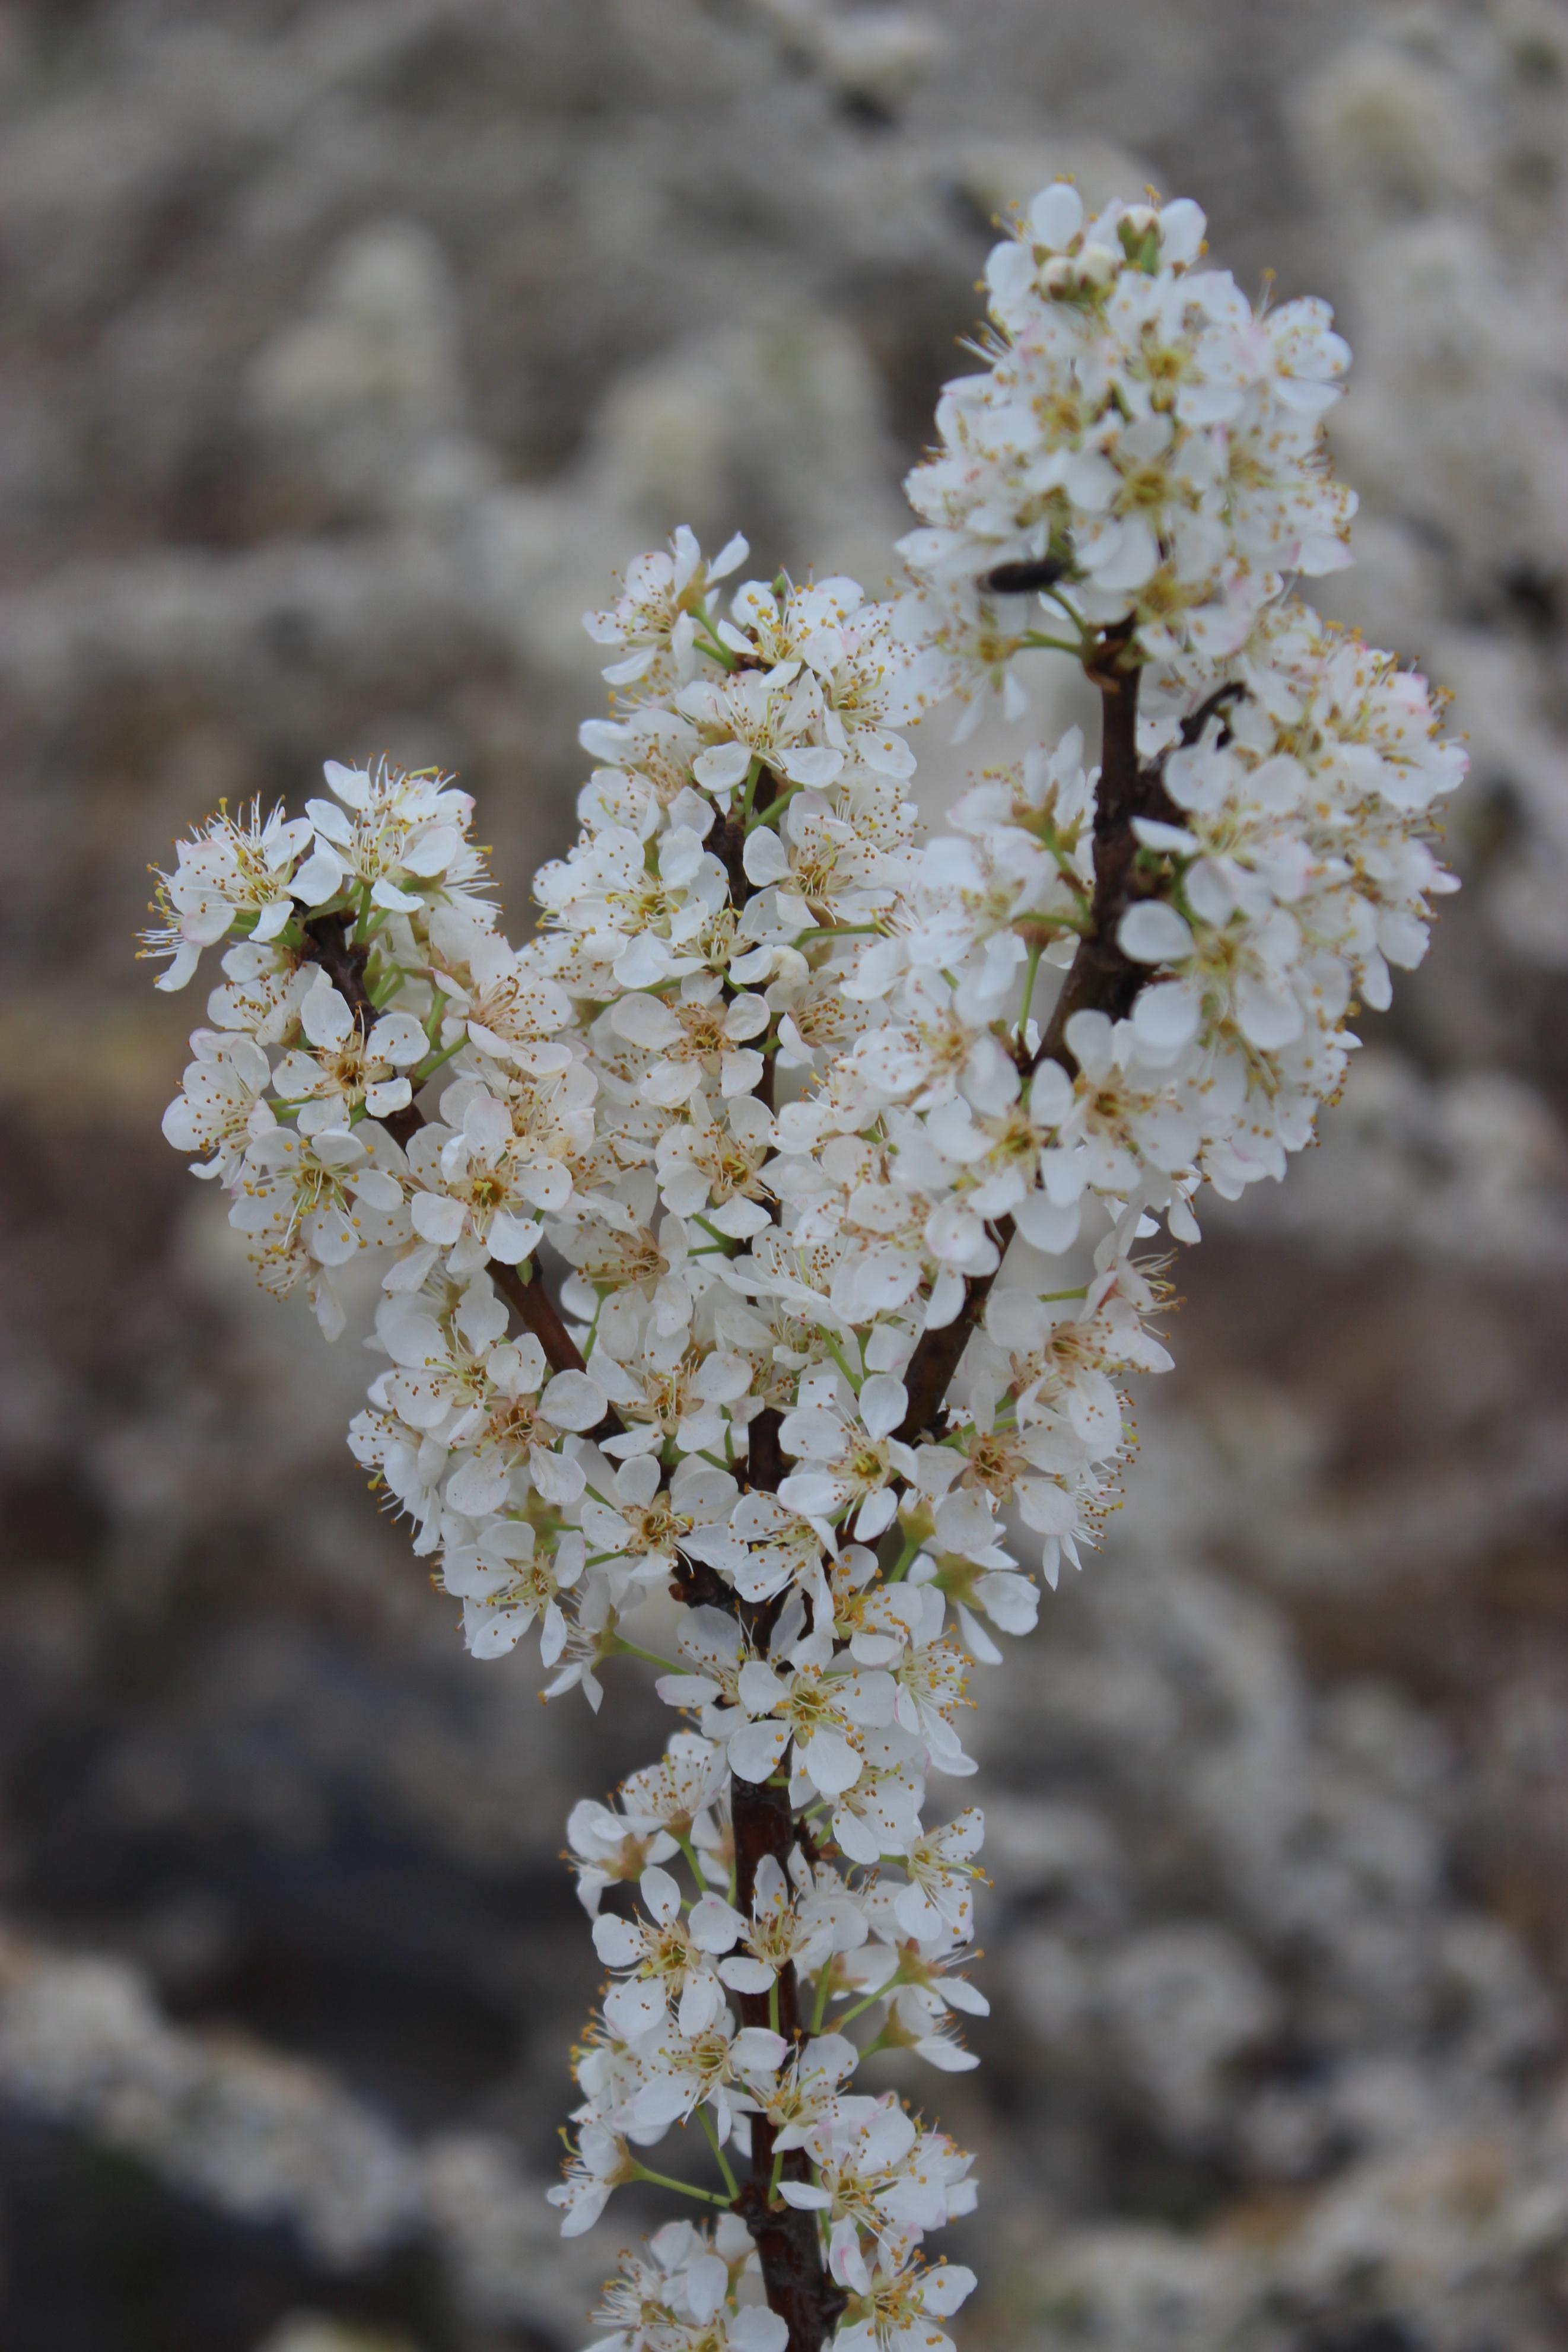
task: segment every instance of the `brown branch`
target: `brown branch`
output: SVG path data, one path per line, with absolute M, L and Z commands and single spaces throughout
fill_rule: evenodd
M 753 2116 L 750 2169 L 734 2206 L 749 2229 L 762 2267 L 769 2307 L 785 2319 L 789 2331 L 789 2352 L 817 2352 L 832 2332 L 848 2299 L 824 2270 L 816 2213 L 768 2201 L 774 2158 L 774 2128 L 762 2116 Z M 731 1797 L 738 1907 L 747 1918 L 752 1915 L 758 1871 L 764 1857 L 771 1856 L 783 1870 L 801 1832 L 789 1805 L 787 1785 L 780 1781 L 750 1782 L 732 1776 Z M 778 1982 L 777 2030 L 799 2050 L 803 2041 L 796 1970 L 791 1963 L 781 1971 Z M 743 2025 L 768 2027 L 774 2021 L 767 1992 L 737 1995 Z M 781 2177 L 807 2181 L 810 2171 L 804 2149 L 785 2153 Z
M 303 957 L 319 965 L 347 1003 L 362 1039 L 368 1036 L 380 1013 L 368 993 L 365 978 L 369 947 L 352 942 L 349 919 L 341 914 L 317 917 L 304 925 Z M 424 1123 L 422 1113 L 412 1101 L 403 1109 L 385 1115 L 379 1122 L 402 1148 Z
M 517 1266 L 491 1259 L 487 1269 L 497 1288 L 521 1318 L 527 1328 L 538 1339 L 552 1371 L 586 1370 L 586 1364 L 545 1286 L 535 1261 L 528 1261 L 531 1270 L 526 1281 Z M 617 1432 L 623 1425 L 615 1419 Z
M 1078 1066 L 1064 1038 L 1068 1023 L 1076 1012 L 1095 1010 L 1116 1021 L 1127 1015 L 1147 972 L 1122 953 L 1117 937 L 1122 914 L 1139 892 L 1134 819 L 1142 815 L 1176 822 L 1180 814 L 1166 795 L 1159 761 L 1145 766 L 1138 758 L 1136 738 L 1139 669 L 1129 655 L 1130 622 L 1106 633 L 1099 658 L 1090 673 L 1102 696 L 1103 729 L 1101 772 L 1093 819 L 1094 887 L 1089 929 L 1082 939 L 1037 1051 L 1027 1066 L 1030 1074 L 1050 1059 L 1075 1076 Z M 964 1304 L 951 1325 L 922 1335 L 904 1376 L 909 1402 L 897 1435 L 907 1443 L 936 1433 L 936 1422 L 971 1334 L 977 1325 L 1016 1229 L 1011 1216 L 1003 1216 L 989 1228 L 998 1251 L 998 1265 L 987 1276 L 966 1277 Z
M 348 1004 L 362 1036 L 366 1036 L 379 1015 L 364 980 L 370 948 L 352 942 L 348 918 L 342 914 L 317 917 L 305 925 L 304 958 L 319 965 Z M 491 1259 L 487 1269 L 501 1293 L 540 1343 L 552 1371 L 586 1370 L 583 1359 L 549 1296 L 535 1262 L 526 1281 L 517 1267 Z M 379 1122 L 402 1148 L 426 1122 L 416 1102 L 412 1102 L 402 1110 L 382 1116 Z M 596 1434 L 619 1433 L 624 1425 L 612 1412 Z
M 782 1416 L 775 1408 L 766 1408 L 748 1424 L 747 1481 L 754 1488 L 775 1493 L 785 1474 L 785 1465 L 779 1443 L 779 1431 Z
M 826 2273 L 817 2215 L 770 2200 L 775 2131 L 764 2116 L 752 2116 L 750 2168 L 732 2207 L 746 2221 L 760 2261 L 768 2303 L 789 2327 L 788 2352 L 819 2352 L 832 2334 L 848 2298 Z M 736 1860 L 737 1907 L 747 1919 L 752 1916 L 758 1867 L 768 1854 L 786 1869 L 791 1848 L 810 1837 L 805 1824 L 795 1818 L 784 1781 L 753 1783 L 731 1774 L 730 1799 Z M 750 1646 L 764 1653 L 787 1594 L 762 1604 L 747 1604 L 715 1570 L 683 1556 L 678 1558 L 671 1594 L 689 1605 L 718 1607 L 739 1622 Z M 781 1414 L 768 1406 L 747 1427 L 747 1482 L 755 1490 L 776 1491 L 787 1470 L 779 1438 Z M 755 893 L 744 868 L 745 828 L 737 814 L 716 816 L 705 845 L 725 866 L 732 905 L 739 911 Z M 778 1979 L 777 2028 L 798 2051 L 803 2042 L 797 1975 L 791 1963 Z M 769 1995 L 738 1994 L 742 2024 L 767 2027 L 773 2022 Z M 765 809 L 778 794 L 778 778 L 764 767 L 752 800 L 753 810 Z M 781 2177 L 804 2181 L 810 2176 L 804 2150 L 791 2150 L 784 2156 Z M 775 1056 L 768 1051 L 758 1096 L 772 1109 Z

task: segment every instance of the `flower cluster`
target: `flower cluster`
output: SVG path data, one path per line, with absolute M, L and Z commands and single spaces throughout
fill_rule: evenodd
M 1228 273 L 1203 267 L 1205 216 L 1188 199 L 1163 206 L 1115 202 L 1091 219 L 1074 188 L 1058 183 L 1039 194 L 988 260 L 989 367 L 946 386 L 936 415 L 940 449 L 909 477 L 908 495 L 925 525 L 903 541 L 922 616 L 947 655 L 956 687 L 996 680 L 1022 709 L 1015 655 L 1050 640 L 1019 617 L 1026 595 L 1066 581 L 1072 593 L 1057 613 L 1108 626 L 1132 622 L 1145 654 L 1193 646 L 1218 659 L 1233 655 L 1287 572 L 1320 575 L 1346 566 L 1354 496 L 1333 479 L 1322 443 L 1321 420 L 1339 396 L 1349 353 L 1320 299 L 1254 309 Z
M 1343 562 L 1351 502 L 1329 478 L 1318 430 L 1346 357 L 1320 304 L 1255 314 L 1199 257 L 1196 208 L 1114 206 L 1093 222 L 1057 186 L 992 258 L 990 366 L 944 395 L 941 455 L 916 471 L 908 593 L 878 603 L 850 581 L 743 580 L 744 541 L 709 562 L 684 529 L 586 625 L 610 656 L 611 717 L 587 724 L 578 841 L 537 877 L 541 926 L 517 949 L 501 934 L 462 795 L 443 776 L 336 766 L 301 818 L 214 819 L 161 882 L 171 988 L 221 946 L 224 970 L 164 1131 L 223 1187 L 270 1288 L 305 1282 L 329 1337 L 346 1319 L 336 1271 L 371 1252 L 379 1370 L 350 1444 L 411 1525 L 481 1658 L 537 1641 L 549 1696 L 578 1687 L 596 1708 L 611 1661 L 650 1657 L 681 1724 L 661 1760 L 571 1815 L 570 1841 L 609 1986 L 577 2057 L 576 2136 L 557 2202 L 568 2232 L 588 2228 L 619 2183 L 655 2179 L 720 2212 L 711 2231 L 672 2224 L 627 2268 L 601 2314 L 616 2346 L 693 2352 L 937 2346 L 971 2275 L 925 2259 L 924 2238 L 973 2205 L 968 2158 L 860 2070 L 891 2049 L 949 2072 L 972 2065 L 957 2021 L 987 2007 L 966 1976 L 983 1822 L 944 1788 L 973 1772 L 960 1730 L 969 1675 L 1034 1623 L 1039 1592 L 1096 1537 L 1127 1447 L 1127 1381 L 1166 1368 L 1155 1234 L 1195 1241 L 1194 1196 L 1280 1174 L 1343 1074 L 1354 995 L 1376 1006 L 1425 949 L 1430 898 L 1451 886 L 1427 839 L 1431 807 L 1463 774 L 1424 681 L 1317 620 L 1282 577 Z M 1045 645 L 1080 660 L 1105 707 L 1098 765 L 1077 732 L 971 784 L 933 839 L 910 799 L 911 728 L 930 706 Z M 1054 604 L 1053 633 L 998 621 L 1026 593 Z M 673 2133 L 702 2177 L 683 2182 L 646 2159 Z

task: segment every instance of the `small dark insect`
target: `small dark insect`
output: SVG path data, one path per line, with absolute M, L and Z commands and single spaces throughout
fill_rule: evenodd
M 978 583 L 983 590 L 1004 594 L 1025 593 L 1049 587 L 1065 576 L 1068 565 L 1057 558 L 1048 556 L 1043 558 L 1004 562 L 983 576 Z
M 1250 698 L 1249 690 L 1242 681 L 1234 680 L 1224 683 L 1181 723 L 1180 739 L 1183 746 L 1190 746 L 1199 741 L 1210 719 L 1217 717 L 1226 718 L 1228 706 L 1237 701 Z M 1218 740 L 1222 748 L 1232 740 L 1228 723 L 1224 723 Z

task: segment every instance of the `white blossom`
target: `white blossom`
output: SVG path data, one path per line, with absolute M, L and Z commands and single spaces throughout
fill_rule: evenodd
M 939 2073 L 964 2072 L 983 1815 L 931 1795 L 976 1770 L 959 1733 L 972 1683 L 1093 1547 L 1132 1447 L 1129 1383 L 1171 1365 L 1157 1328 L 1170 1250 L 1197 1242 L 1201 1198 L 1282 1175 L 1345 1075 L 1356 1001 L 1379 1008 L 1427 950 L 1435 902 L 1451 889 L 1433 827 L 1466 762 L 1425 679 L 1319 618 L 1285 586 L 1345 562 L 1354 499 L 1332 478 L 1322 433 L 1349 359 L 1322 302 L 1251 303 L 1204 255 L 1204 216 L 1190 202 L 1086 205 L 1060 183 L 1022 210 L 988 259 L 981 366 L 944 389 L 933 451 L 913 472 L 904 587 L 882 603 L 843 577 L 719 584 L 747 559 L 738 539 L 710 562 L 684 527 L 588 619 L 613 698 L 583 730 L 578 839 L 536 877 L 540 928 L 517 946 L 501 930 L 465 793 L 441 772 L 339 765 L 302 816 L 220 815 L 179 847 L 145 945 L 178 989 L 211 946 L 223 961 L 164 1132 L 222 1191 L 269 1289 L 305 1285 L 329 1336 L 346 1324 L 333 1273 L 370 1252 L 378 1365 L 350 1446 L 410 1527 L 475 1655 L 581 1694 L 594 1710 L 640 1659 L 683 1722 L 655 1761 L 570 1811 L 570 1858 L 609 1984 L 576 2055 L 572 2149 L 553 2200 L 567 2235 L 590 2228 L 618 2186 L 650 2178 L 736 2210 L 666 2226 L 623 2268 L 598 2317 L 615 2352 L 785 2352 L 742 2211 L 777 2197 L 803 2263 L 847 2294 L 839 2352 L 940 2352 L 972 2274 L 925 2260 L 923 2241 L 974 2204 L 969 2158 L 893 2096 L 852 2087 L 865 2048 L 908 2050 Z M 1050 661 L 1088 677 L 1107 717 L 1098 763 L 1077 729 L 969 782 L 937 832 L 920 819 L 906 730 L 938 700 L 1027 710 L 1030 669 Z

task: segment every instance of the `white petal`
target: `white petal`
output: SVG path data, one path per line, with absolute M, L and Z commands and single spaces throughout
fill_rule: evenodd
M 768 1779 L 778 1765 L 789 1738 L 788 1727 L 775 1719 L 768 1718 L 747 1724 L 732 1736 L 727 1748 L 732 1769 L 743 1780 L 758 1783 Z
M 800 1762 L 821 1793 L 829 1797 L 841 1794 L 854 1784 L 862 1771 L 862 1761 L 841 1734 L 825 1727 L 817 1730 L 798 1752 Z
M 508 1211 L 497 1211 L 492 1217 L 487 1241 L 490 1255 L 503 1264 L 517 1265 L 530 1256 L 542 1235 L 543 1226 L 538 1219 L 520 1219 Z
M 908 1406 L 907 1391 L 903 1381 L 890 1373 L 876 1373 L 865 1381 L 860 1393 L 860 1408 L 862 1420 L 869 1433 L 874 1440 L 889 1436 L 903 1420 Z
M 1130 907 L 1121 919 L 1117 937 L 1122 952 L 1134 961 L 1149 963 L 1174 963 L 1183 961 L 1193 952 L 1192 934 L 1185 920 L 1175 908 L 1157 899 L 1148 899 Z
M 664 1995 L 651 1983 L 635 1979 L 613 1985 L 604 1998 L 603 2011 L 607 2022 L 621 2038 L 629 2041 L 664 2022 L 667 2013 Z
M 612 1008 L 611 1024 L 618 1034 L 647 1051 L 661 1051 L 679 1042 L 684 1034 L 682 1024 L 674 1011 L 656 997 L 633 992 L 619 999 Z
M 569 1370 L 557 1374 L 543 1392 L 540 1402 L 544 1417 L 559 1427 L 580 1432 L 591 1429 L 605 1417 L 609 1402 L 601 1386 L 583 1371 Z
M 344 870 L 341 861 L 329 846 L 319 845 L 315 852 L 296 872 L 289 886 L 292 895 L 308 908 L 318 906 L 335 896 L 342 880 Z
M 464 1203 L 446 1195 L 415 1191 L 410 1199 L 410 1217 L 414 1232 L 422 1238 L 442 1247 L 450 1247 L 458 1240 L 464 1229 L 466 1213 Z
M 350 769 L 332 759 L 323 762 L 323 775 L 330 790 L 350 807 L 358 810 L 365 806 L 370 794 L 371 778 L 367 771 Z
M 844 753 L 830 747 L 799 746 L 790 751 L 775 755 L 774 764 L 791 783 L 810 788 L 824 786 L 837 778 L 844 765 Z
M 720 1961 L 717 1975 L 731 1990 L 754 1995 L 768 1991 L 777 1979 L 775 1970 L 759 1960 L 742 1955 L 734 1955 Z
M 698 1949 L 715 1955 L 728 1952 L 746 1931 L 746 1922 L 740 1914 L 718 1895 L 710 1892 L 700 1896 L 694 1905 L 688 1919 L 688 1932 Z
M 680 1916 L 681 1901 L 678 1885 L 669 1873 L 654 1865 L 643 1870 L 639 1880 L 639 1892 L 649 1913 L 661 1926 L 666 1926 Z
M 709 792 L 727 793 L 745 779 L 749 771 L 752 756 L 748 746 L 732 741 L 705 750 L 694 760 L 692 772 L 696 782 Z
M 789 858 L 778 833 L 769 826 L 763 824 L 747 836 L 743 856 L 744 869 L 748 879 L 759 888 L 785 880 L 791 872 Z
M 1077 190 L 1068 183 L 1059 181 L 1038 194 L 1029 206 L 1028 219 L 1032 240 L 1054 252 L 1064 251 L 1083 225 L 1084 207 Z
M 1190 982 L 1171 981 L 1143 989 L 1134 1003 L 1132 1020 L 1139 1039 L 1156 1053 L 1173 1052 L 1188 1043 L 1197 1031 L 1201 1004 L 1200 991 Z

